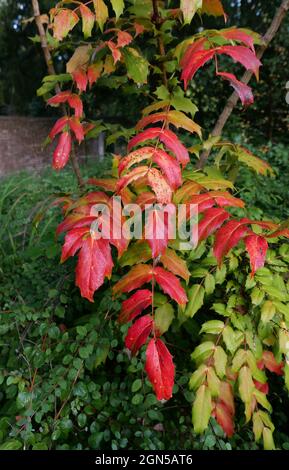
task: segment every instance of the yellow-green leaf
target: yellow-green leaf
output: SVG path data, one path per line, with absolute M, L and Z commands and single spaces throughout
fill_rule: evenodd
M 197 285 L 193 285 L 189 292 L 189 300 L 185 313 L 186 316 L 192 318 L 202 306 L 204 301 L 204 297 L 205 291 L 203 286 L 199 284 L 195 284 Z
M 155 325 L 156 329 L 160 334 L 164 334 L 169 328 L 174 318 L 174 310 L 171 304 L 167 303 L 155 309 Z
M 111 4 L 116 16 L 116 20 L 117 19 L 120 17 L 124 10 L 124 0 L 110 0 Z
M 195 400 L 193 405 L 192 418 L 195 434 L 201 434 L 207 429 L 212 410 L 212 403 L 211 394 L 207 386 L 203 385 L 197 391 Z
M 107 6 L 106 5 L 103 0 L 93 0 L 94 5 L 95 13 L 96 20 L 102 32 L 103 32 L 103 27 L 107 20 L 109 15 Z

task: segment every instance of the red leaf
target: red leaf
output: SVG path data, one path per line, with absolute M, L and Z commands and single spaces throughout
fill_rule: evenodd
M 262 370 L 264 367 L 269 370 L 269 371 L 281 376 L 284 375 L 283 369 L 284 367 L 284 362 L 278 363 L 277 362 L 274 355 L 271 351 L 264 351 L 262 357 L 263 358 L 259 361 L 258 362 L 258 368 Z
M 88 79 L 86 71 L 81 68 L 77 68 L 72 74 L 73 80 L 75 81 L 76 85 L 80 92 L 85 92 L 87 87 L 88 81 Z
M 198 204 L 198 211 L 201 212 L 214 206 L 217 205 L 221 207 L 236 207 L 243 208 L 245 204 L 242 200 L 234 197 L 228 192 L 216 191 L 213 191 L 202 194 L 198 194 L 194 195 L 190 198 L 188 202 L 192 204 Z
M 147 175 L 149 170 L 148 166 L 142 165 L 144 166 L 139 166 L 132 169 L 129 173 L 124 176 L 117 182 L 117 186 L 116 188 L 118 193 L 124 189 L 127 186 L 133 182 Z
M 84 36 L 85 40 L 86 39 L 91 36 L 91 34 L 95 21 L 95 16 L 93 12 L 85 5 L 81 4 L 80 7 L 80 12 L 82 19 L 82 29 Z
M 62 9 L 57 11 L 55 16 L 54 19 L 53 29 L 54 33 L 54 37 L 60 41 L 65 37 L 66 37 L 70 30 L 72 30 L 74 26 L 78 23 L 79 19 L 78 15 L 73 11 L 69 9 Z
M 123 47 L 128 45 L 132 42 L 133 38 L 129 32 L 118 30 L 117 33 L 117 47 Z
M 198 238 L 199 242 L 206 239 L 219 228 L 220 228 L 225 221 L 230 218 L 231 215 L 223 209 L 219 208 L 212 208 L 205 211 L 204 216 L 200 222 L 199 220 L 198 227 Z
M 107 41 L 106 43 L 110 50 L 112 54 L 114 60 L 114 64 L 116 64 L 121 58 L 121 53 L 118 47 L 118 46 L 115 45 L 113 41 L 109 40 L 111 41 Z
M 65 239 L 65 244 L 63 245 L 62 252 L 61 261 L 62 263 L 66 261 L 69 257 L 74 256 L 77 251 L 81 248 L 83 239 L 83 236 L 89 234 L 89 230 L 86 226 L 81 228 L 77 228 L 70 231 L 66 234 Z
M 240 81 L 232 74 L 224 72 L 217 72 L 217 75 L 221 76 L 224 79 L 229 81 L 231 86 L 232 86 L 237 93 L 244 107 L 254 103 L 254 98 L 252 90 L 249 86 L 244 83 Z
M 251 222 L 247 219 L 243 219 L 240 221 L 233 220 L 228 222 L 225 226 L 221 227 L 217 234 L 215 240 L 214 249 L 214 254 L 217 259 L 218 263 L 221 264 L 223 258 L 231 249 L 235 247 L 244 236 L 248 233 L 249 229 L 246 225 Z
M 234 60 L 242 64 L 247 70 L 251 70 L 255 75 L 258 80 L 260 66 L 262 65 L 260 61 L 257 57 L 251 50 L 244 46 L 223 46 L 215 49 L 218 54 L 224 54 L 230 56 Z
M 178 278 L 173 274 L 160 267 L 155 267 L 153 273 L 154 271 L 154 276 L 156 281 L 164 292 L 167 294 L 180 305 L 185 305 L 188 301 L 187 295 L 180 282 Z
M 68 100 L 67 100 L 70 107 L 74 109 L 76 118 L 81 118 L 83 114 L 83 105 L 82 101 L 79 96 L 75 94 L 71 94 L 68 98 Z
M 204 47 L 207 41 L 207 39 L 206 38 L 202 38 L 189 45 L 184 54 L 180 62 L 181 67 L 184 68 L 191 57 L 192 56 L 196 53 L 205 50 Z
M 135 33 L 135 37 L 136 37 L 141 34 L 145 31 L 145 27 L 143 25 L 136 22 L 134 22 L 134 26 L 136 34 Z
M 49 137 L 52 141 L 58 133 L 62 132 L 64 128 L 67 124 L 69 119 L 67 116 L 64 116 L 56 121 L 56 122 L 49 134 Z
M 157 201 L 161 204 L 168 204 L 171 202 L 172 196 L 172 190 L 160 172 L 155 168 L 150 168 L 147 174 L 148 184 L 150 185 L 153 190 L 156 196 Z
M 107 191 L 111 192 L 115 192 L 116 190 L 116 186 L 117 180 L 113 178 L 89 178 L 87 181 L 88 184 L 94 185 L 99 187 Z
M 177 161 L 170 155 L 160 149 L 156 149 L 153 155 L 153 162 L 157 164 L 166 178 L 168 182 L 172 189 L 176 189 L 181 186 L 182 182 L 181 170 L 179 165 Z
M 117 295 L 121 293 L 130 292 L 134 290 L 139 288 L 152 280 L 153 273 L 152 266 L 146 265 L 144 264 L 140 264 L 135 266 L 130 270 L 128 274 L 121 278 L 113 287 L 113 295 Z
M 133 325 L 129 329 L 127 335 L 125 339 L 125 346 L 131 351 L 133 355 L 137 353 L 140 348 L 146 343 L 147 339 L 151 332 L 153 327 L 153 320 L 150 315 L 146 315 L 136 320 Z
M 66 131 L 61 134 L 53 155 L 53 168 L 57 170 L 59 170 L 63 168 L 67 164 L 71 152 L 72 144 L 71 134 Z
M 214 57 L 215 53 L 215 49 L 208 50 L 198 50 L 196 53 L 194 50 L 192 54 L 187 56 L 187 62 L 183 66 L 182 74 L 180 79 L 184 81 L 184 88 L 186 89 L 189 81 L 192 80 L 197 71 L 203 66 L 210 60 Z
M 110 247 L 108 241 L 103 239 L 97 240 L 89 237 L 83 240 L 82 246 L 78 257 L 78 261 L 76 269 L 76 284 L 80 289 L 82 297 L 86 298 L 92 302 L 94 293 L 104 282 L 105 277 L 110 277 L 113 266 Z
M 166 249 L 168 244 L 169 234 L 169 225 L 170 213 L 167 211 L 170 211 L 170 207 L 166 206 L 162 207 L 157 207 L 157 206 L 148 211 L 147 215 L 147 219 L 145 225 L 145 238 L 150 246 L 152 251 L 152 257 L 155 258 L 164 253 Z
M 79 143 L 84 140 L 84 131 L 82 126 L 78 118 L 73 117 L 69 119 L 69 125 L 72 131 L 74 132 L 75 136 Z
M 267 383 L 263 383 L 256 381 L 258 380 L 253 380 L 254 384 L 256 388 L 256 389 L 260 391 L 266 395 L 269 393 L 269 384 Z
M 47 100 L 47 102 L 49 105 L 53 105 L 67 102 L 68 98 L 73 94 L 68 90 L 66 91 L 62 91 L 60 92 L 56 95 Z
M 234 426 L 233 417 L 230 412 L 226 406 L 226 405 L 221 402 L 217 402 L 215 406 L 214 414 L 216 419 L 218 423 L 222 428 L 225 433 L 229 438 L 233 436 L 234 432 Z
M 128 145 L 129 152 L 134 146 L 145 141 L 149 140 L 158 139 L 170 150 L 175 154 L 178 161 L 185 167 L 190 160 L 189 155 L 187 150 L 175 134 L 171 131 L 166 129 L 158 128 L 150 128 L 140 133 L 131 139 Z
M 156 394 L 157 400 L 168 400 L 172 397 L 172 393 L 174 384 L 174 375 L 175 369 L 171 355 L 163 342 L 159 339 L 151 339 L 146 350 L 146 362 L 145 369 Z
M 247 251 L 250 257 L 250 262 L 252 273 L 252 278 L 258 269 L 263 268 L 265 263 L 266 255 L 268 248 L 268 244 L 265 238 L 261 236 L 252 233 L 252 234 L 245 238 L 245 243 Z
M 118 174 L 120 175 L 125 171 L 123 170 L 127 170 L 132 166 L 141 162 L 141 161 L 151 159 L 155 151 L 156 150 L 152 147 L 147 146 L 147 147 L 140 148 L 130 153 L 125 157 L 121 158 L 118 167 Z
M 224 38 L 242 43 L 249 47 L 252 51 L 253 52 L 255 52 L 254 45 L 254 41 L 253 37 L 244 30 L 235 28 L 231 28 L 231 29 L 222 30 L 221 34 Z
M 152 301 L 152 292 L 147 289 L 143 289 L 136 292 L 128 299 L 123 302 L 120 314 L 118 318 L 118 323 L 126 323 L 132 320 L 141 314 L 147 307 L 151 305 Z

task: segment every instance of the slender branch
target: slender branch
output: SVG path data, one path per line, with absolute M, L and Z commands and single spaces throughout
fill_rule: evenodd
M 44 57 L 47 66 L 48 74 L 51 75 L 55 75 L 56 73 L 53 62 L 52 57 L 48 45 L 46 37 L 46 33 L 42 22 L 38 0 L 31 0 L 32 2 L 33 12 L 35 20 L 39 34 Z M 84 182 L 80 170 L 74 146 L 73 147 L 71 153 L 71 159 L 72 165 L 79 187 L 82 188 L 84 187 Z M 56 93 L 59 93 L 61 90 L 59 84 L 56 84 L 55 89 Z M 64 115 L 68 114 L 67 113 L 64 104 L 61 109 Z
M 166 54 L 163 40 L 160 34 L 160 30 L 162 22 L 158 7 L 158 1 L 156 0 L 152 0 L 153 10 L 153 19 L 152 19 L 155 25 L 158 32 L 158 38 L 157 36 L 158 43 L 159 53 L 161 57 L 165 57 Z M 164 61 L 160 64 L 163 76 L 163 82 L 166 88 L 168 87 L 168 81 L 167 74 Z
M 289 0 L 283 0 L 281 5 L 276 12 L 276 13 L 269 28 L 266 33 L 263 37 L 263 45 L 259 47 L 256 55 L 260 60 L 264 53 L 273 39 L 278 31 L 289 9 Z M 210 136 L 216 137 L 221 135 L 224 127 L 232 113 L 238 101 L 238 94 L 234 91 L 229 98 L 212 131 Z M 197 164 L 197 167 L 200 169 L 204 167 L 208 158 L 210 154 L 211 149 L 205 151 L 201 153 L 200 159 Z M 241 80 L 244 84 L 248 84 L 251 79 L 253 75 L 253 71 L 246 71 Z

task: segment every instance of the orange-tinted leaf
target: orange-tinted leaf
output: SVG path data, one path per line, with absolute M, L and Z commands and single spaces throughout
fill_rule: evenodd
M 132 42 L 133 38 L 129 32 L 118 30 L 117 33 L 117 47 L 124 47 L 128 45 Z
M 102 239 L 98 240 L 88 237 L 83 240 L 82 246 L 78 257 L 78 261 L 76 269 L 76 284 L 80 289 L 82 297 L 86 298 L 92 302 L 93 302 L 93 296 L 95 291 L 104 283 L 105 277 L 110 277 L 113 266 L 110 247 L 108 241 Z
M 70 107 L 74 109 L 76 118 L 81 118 L 83 114 L 83 105 L 82 101 L 78 95 L 76 94 L 71 94 L 71 95 L 67 100 Z
M 218 231 L 215 239 L 214 250 L 214 254 L 217 259 L 218 263 L 221 264 L 223 258 L 231 249 L 235 247 L 244 236 L 248 233 L 249 229 L 246 225 L 251 222 L 247 219 L 243 219 L 240 221 L 234 220 L 230 221 L 225 225 Z
M 69 9 L 62 9 L 58 10 L 54 18 L 53 29 L 54 33 L 54 37 L 60 41 L 67 36 L 67 35 L 74 27 L 77 23 L 78 23 L 79 19 L 78 15 L 73 11 Z
M 231 217 L 229 213 L 223 209 L 219 208 L 212 208 L 204 211 L 204 216 L 200 222 L 199 220 L 198 227 L 198 238 L 199 242 L 206 239 L 218 229 L 222 226 L 225 221 Z
M 150 205 L 155 203 L 156 201 L 156 197 L 154 193 L 152 192 L 141 192 L 138 196 L 135 202 L 138 206 L 139 205 L 143 210 L 145 205 Z
M 159 339 L 152 338 L 149 343 L 146 352 L 146 362 L 145 369 L 156 394 L 157 400 L 168 400 L 172 397 L 172 393 L 174 382 L 174 366 L 171 355 L 163 342 Z
M 192 181 L 186 181 L 183 185 L 174 195 L 174 202 L 177 204 L 188 201 L 191 197 L 193 195 L 200 193 L 204 188 L 205 187 L 196 182 Z
M 71 133 L 66 131 L 61 134 L 53 155 L 53 168 L 57 170 L 64 168 L 67 163 L 68 162 L 71 151 L 72 145 Z
M 157 164 L 161 170 L 167 181 L 172 189 L 176 189 L 181 186 L 182 182 L 181 169 L 179 163 L 170 155 L 164 151 L 160 149 L 156 149 L 153 154 L 153 162 Z
M 118 47 L 114 42 L 110 40 L 111 41 L 107 41 L 106 43 L 109 48 L 111 52 L 113 57 L 114 63 L 115 65 L 119 60 L 120 62 L 121 56 L 121 52 Z
M 132 320 L 141 314 L 145 309 L 151 305 L 152 301 L 152 292 L 147 289 L 143 289 L 136 292 L 129 298 L 122 303 L 121 311 L 117 321 L 120 323 L 126 323 Z
M 84 36 L 85 40 L 91 36 L 92 31 L 95 21 L 95 16 L 91 10 L 85 5 L 81 3 L 80 8 L 80 12 L 82 19 L 82 29 Z
M 144 147 L 136 150 L 130 153 L 126 156 L 120 159 L 118 167 L 118 174 L 120 175 L 122 174 L 124 170 L 128 170 L 129 168 L 135 164 L 139 163 L 144 160 L 151 159 L 153 154 L 154 154 L 155 150 L 153 147 Z
M 226 19 L 226 15 L 223 8 L 221 0 L 203 0 L 202 5 L 202 13 L 205 13 L 209 15 L 216 16 L 224 16 Z
M 98 62 L 89 66 L 87 70 L 87 77 L 89 84 L 90 87 L 99 79 L 103 70 L 103 64 L 102 62 Z
M 133 355 L 137 353 L 140 348 L 145 344 L 152 330 L 153 326 L 153 318 L 149 315 L 145 315 L 135 321 L 133 325 L 129 329 L 127 335 L 125 339 L 125 346 L 131 351 Z
M 101 188 L 105 190 L 110 192 L 114 192 L 116 191 L 117 181 L 115 178 L 108 178 L 104 179 L 100 178 L 89 178 L 87 181 L 87 183 Z
M 186 262 L 181 258 L 177 255 L 175 251 L 169 248 L 167 248 L 165 252 L 161 257 L 161 260 L 160 260 L 163 265 L 165 269 L 178 276 L 182 278 L 187 282 L 189 281 L 190 275 Z
M 253 93 L 251 87 L 240 81 L 233 74 L 224 72 L 217 72 L 217 75 L 221 76 L 223 79 L 228 80 L 233 88 L 237 93 L 244 107 L 254 103 L 254 98 Z
M 192 133 L 196 133 L 201 137 L 201 127 L 189 118 L 183 113 L 179 111 L 169 111 L 167 112 L 163 112 L 151 114 L 142 118 L 137 124 L 135 129 L 139 130 L 145 127 L 150 124 L 158 122 L 163 122 L 172 124 L 178 128 L 180 127 Z
M 162 204 L 168 204 L 171 202 L 172 196 L 172 190 L 171 188 L 162 175 L 156 168 L 150 168 L 147 175 L 148 180 L 148 184 L 150 185 L 156 196 L 157 201 Z
M 255 272 L 259 269 L 264 267 L 267 252 L 268 248 L 268 244 L 267 240 L 263 237 L 253 233 L 245 238 L 246 249 L 249 254 L 250 258 L 250 263 L 252 272 L 252 276 L 254 276 Z
M 140 264 L 135 266 L 123 277 L 113 287 L 113 294 L 116 295 L 127 292 L 131 292 L 131 291 L 139 288 L 152 280 L 153 272 L 152 267 L 148 265 Z
M 137 135 L 131 139 L 128 145 L 128 149 L 131 150 L 132 148 L 140 143 L 150 140 L 158 139 L 170 150 L 175 154 L 178 161 L 185 167 L 190 160 L 189 155 L 187 150 L 177 137 L 173 132 L 166 129 L 158 128 L 150 128 Z
M 188 301 L 187 295 L 180 282 L 178 278 L 173 274 L 160 267 L 155 267 L 153 273 L 154 271 L 154 276 L 156 281 L 163 291 L 167 294 L 180 305 L 185 305 Z

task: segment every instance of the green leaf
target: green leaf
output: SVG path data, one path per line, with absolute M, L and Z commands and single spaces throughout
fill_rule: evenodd
M 190 24 L 197 10 L 202 8 L 202 0 L 181 0 L 180 4 L 180 8 L 183 14 L 185 24 Z
M 287 390 L 289 391 L 289 366 L 287 362 L 286 361 L 284 368 L 284 379 Z
M 211 341 L 207 341 L 207 342 L 202 343 L 196 347 L 194 351 L 191 355 L 191 359 L 198 363 L 204 361 L 210 357 L 215 348 L 215 344 Z
M 217 346 L 214 353 L 214 364 L 217 374 L 220 378 L 223 378 L 225 376 L 226 372 L 227 359 L 227 355 L 224 350 L 221 346 Z
M 253 430 L 256 442 L 257 442 L 261 439 L 264 426 L 262 419 L 260 416 L 259 412 L 257 412 L 253 414 Z
M 262 287 L 267 294 L 275 299 L 275 298 L 280 301 L 283 302 L 287 302 L 289 299 L 289 295 L 285 292 L 277 288 L 270 285 Z
M 18 440 L 14 439 L 10 439 L 12 440 L 9 440 L 0 445 L 0 450 L 6 451 L 13 450 L 18 450 L 22 448 L 23 446 L 22 442 Z
M 254 389 L 254 385 L 250 369 L 246 366 L 243 366 L 240 371 L 239 374 L 239 390 L 240 396 L 243 402 L 246 403 L 251 403 L 252 398 Z
M 192 286 L 192 287 L 189 291 L 189 300 L 185 313 L 186 316 L 192 318 L 202 306 L 204 302 L 204 297 L 205 291 L 203 286 L 199 284 L 197 284 Z
M 184 95 L 184 91 L 179 87 L 178 87 L 174 90 L 173 95 L 171 101 L 171 105 L 178 111 L 182 111 L 190 114 L 193 119 L 195 115 L 198 110 L 197 106 L 191 101 L 191 99 L 185 97 Z
M 207 386 L 203 385 L 197 390 L 196 397 L 194 401 L 192 415 L 192 421 L 194 426 L 194 430 L 196 434 L 201 434 L 207 429 L 212 410 L 212 401 L 210 392 Z
M 263 431 L 263 436 L 264 450 L 275 450 L 275 445 L 274 443 L 272 431 L 268 428 L 264 428 Z
M 239 371 L 242 366 L 246 363 L 247 359 L 246 351 L 243 349 L 239 349 L 241 350 L 238 350 L 233 359 L 232 364 L 232 372 L 235 373 Z
M 133 393 L 134 393 L 141 389 L 142 385 L 142 380 L 140 379 L 136 379 L 133 383 L 131 389 Z
M 225 325 L 224 322 L 217 320 L 212 320 L 203 324 L 201 329 L 200 333 L 204 333 L 216 335 L 219 335 L 222 331 Z
M 110 0 L 111 4 L 116 16 L 116 19 L 118 19 L 122 14 L 124 10 L 124 0 Z
M 244 336 L 240 331 L 234 331 L 229 324 L 224 328 L 223 333 L 223 339 L 226 346 L 229 351 L 233 354 L 241 344 L 243 340 Z
M 160 332 L 161 335 L 165 333 L 169 328 L 174 318 L 174 310 L 171 304 L 167 303 L 155 309 L 155 324 L 156 330 Z
M 215 279 L 213 275 L 209 273 L 205 278 L 205 290 L 207 295 L 211 295 L 214 292 L 215 288 Z
M 276 311 L 276 308 L 273 302 L 271 301 L 265 301 L 261 309 L 261 319 L 263 323 L 267 323 L 271 321 L 275 315 Z
M 148 62 L 144 57 L 140 55 L 136 49 L 128 47 L 123 49 L 123 53 L 127 70 L 128 75 L 132 80 L 138 84 L 142 84 L 147 83 L 148 72 L 149 70 L 149 66 Z
M 258 306 L 261 304 L 264 298 L 264 292 L 259 289 L 260 288 L 254 287 L 251 293 L 251 296 L 252 304 Z
M 207 380 L 209 389 L 212 397 L 218 397 L 220 394 L 220 380 L 217 376 L 214 369 L 211 367 L 208 368 L 207 376 Z
M 272 408 L 268 400 L 267 399 L 266 395 L 260 391 L 256 389 L 255 388 L 254 395 L 258 403 L 264 408 L 271 413 L 272 412 Z
M 202 364 L 199 368 L 195 370 L 190 379 L 189 385 L 190 389 L 195 390 L 199 388 L 203 383 L 206 377 L 207 367 L 206 365 Z

